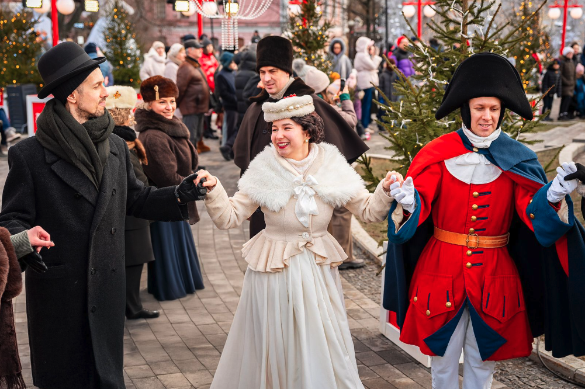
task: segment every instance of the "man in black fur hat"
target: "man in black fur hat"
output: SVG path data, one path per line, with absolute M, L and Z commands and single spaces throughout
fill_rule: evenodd
M 323 120 L 325 125 L 325 142 L 335 145 L 350 163 L 352 162 L 369 149 L 358 135 L 332 107 L 316 95 L 314 90 L 306 85 L 301 79 L 292 77 L 293 48 L 291 43 L 288 39 L 276 36 L 268 36 L 259 41 L 257 48 L 257 61 L 256 70 L 260 75 L 263 91 L 257 96 L 250 98 L 252 104 L 248 109 L 243 119 L 233 148 L 235 164 L 244 172 L 253 158 L 270 144 L 270 126 L 265 122 L 261 107 L 264 102 L 268 101 L 272 102 L 280 100 L 284 97 L 292 95 L 300 96 L 312 95 L 316 111 Z M 264 216 L 259 209 L 250 219 L 250 238 L 265 228 Z
M 574 217 L 570 195 L 577 186 L 576 178 L 566 176 L 577 171 L 574 163 L 563 163 L 553 181 L 547 184 L 547 177 L 535 153 L 503 132 L 500 127 L 507 108 L 529 121 L 534 117 L 517 70 L 503 57 L 489 52 L 471 56 L 458 67 L 445 92 L 442 104 L 434 115 L 439 120 L 460 108 L 463 129 L 439 137 L 420 150 L 411 165 L 405 183 L 391 186 L 391 194 L 397 201 L 392 205 L 388 231 L 389 241 L 383 307 L 397 313 L 397 323 L 401 330 L 400 339 L 405 343 L 418 346 L 423 353 L 432 357 L 433 388 L 459 388 L 459 359 L 464 349 L 463 388 L 490 388 L 496 361 L 527 356 L 531 354 L 533 338 L 545 334 L 546 348 L 556 357 L 585 354 L 585 289 L 582 282 L 585 276 L 583 228 Z
M 105 107 L 107 93 L 99 66 L 106 58 L 91 59 L 76 43 L 66 42 L 54 47 L 41 57 L 37 66 L 46 86 L 38 93 L 41 98 L 53 95 L 39 117 L 36 135 L 10 148 L 8 158 L 10 170 L 4 187 L 0 225 L 15 234 L 40 224 L 50 233 L 55 246 L 42 255 L 48 269 L 43 272 L 32 271 L 21 264 L 26 273 L 27 312 L 33 383 L 43 389 L 124 389 L 123 366 L 123 340 L 125 305 L 125 267 L 124 228 L 126 215 L 152 220 L 183 220 L 188 217 L 185 203 L 196 199 L 192 178 L 187 177 L 179 186 L 159 189 L 144 186 L 135 176 L 126 142 L 112 133 L 115 123 Z

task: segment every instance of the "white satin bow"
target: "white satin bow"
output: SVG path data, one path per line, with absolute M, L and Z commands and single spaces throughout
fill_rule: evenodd
M 319 215 L 318 210 L 314 195 L 317 193 L 310 187 L 319 184 L 313 176 L 308 175 L 304 181 L 302 176 L 297 176 L 293 182 L 295 186 L 294 191 L 297 202 L 295 208 L 295 213 L 297 218 L 305 227 L 309 227 L 309 215 Z

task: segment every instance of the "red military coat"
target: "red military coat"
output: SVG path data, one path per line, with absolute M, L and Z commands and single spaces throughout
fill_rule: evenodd
M 484 322 L 507 341 L 488 359 L 499 360 L 530 355 L 533 340 L 525 308 L 522 287 L 516 267 L 506 247 L 491 249 L 472 249 L 439 241 L 433 237 L 427 244 L 418 261 L 409 290 L 410 304 L 400 336 L 401 341 L 418 346 L 424 354 L 435 355 L 424 341 L 455 318 L 464 303 L 469 302 Z M 534 193 L 517 184 L 504 172 L 492 182 L 481 184 L 467 184 L 454 177 L 445 166 L 445 161 L 430 165 L 413 179 L 420 198 L 420 224 L 430 215 L 435 226 L 441 229 L 462 234 L 475 233 L 480 236 L 495 236 L 507 234 L 513 217 L 516 211 L 524 223 L 531 227 L 531 221 L 525 211 Z

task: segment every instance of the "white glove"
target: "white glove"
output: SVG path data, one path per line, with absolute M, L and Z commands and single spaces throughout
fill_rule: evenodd
M 391 193 L 390 191 L 391 196 L 403 206 L 403 209 L 411 213 L 413 213 L 416 207 L 415 198 L 414 196 L 415 190 L 412 178 L 408 177 L 403 183 L 401 188 L 398 182 L 393 183 L 390 187 Z
M 557 168 L 557 174 L 547 192 L 547 200 L 552 203 L 556 203 L 563 200 L 565 196 L 569 194 L 576 189 L 578 184 L 578 180 L 576 179 L 565 181 L 564 178 L 566 176 L 577 171 L 576 164 L 572 162 L 568 163 L 566 162 L 561 165 L 562 166 Z

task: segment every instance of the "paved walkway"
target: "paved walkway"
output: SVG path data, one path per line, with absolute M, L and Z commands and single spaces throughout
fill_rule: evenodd
M 143 274 L 141 295 L 145 308 L 161 310 L 161 315 L 158 319 L 127 321 L 124 339 L 124 360 L 125 380 L 128 389 L 178 389 L 209 388 L 229 331 L 242 288 L 246 264 L 241 255 L 241 247 L 248 237 L 247 222 L 240 228 L 222 232 L 213 225 L 202 203 L 198 203 L 202 222 L 192 226 L 204 275 L 206 289 L 176 301 L 159 302 L 146 292 L 146 273 Z M 431 377 L 429 371 L 380 334 L 378 329 L 379 303 L 369 298 L 346 280 L 352 278 L 350 273 L 345 273 L 342 283 L 346 299 L 346 305 L 355 346 L 360 375 L 365 386 L 370 389 L 417 388 L 431 388 Z M 217 151 L 217 144 L 212 142 L 214 152 L 205 154 L 201 158 L 201 163 L 221 179 L 229 194 L 235 191 L 239 172 L 232 163 L 225 163 Z M 25 292 L 15 300 L 18 341 L 27 386 L 32 387 L 26 319 Z M 7 170 L 7 162 L 0 162 L 0 188 L 3 188 Z M 496 382 L 492 388 L 507 388 Z

